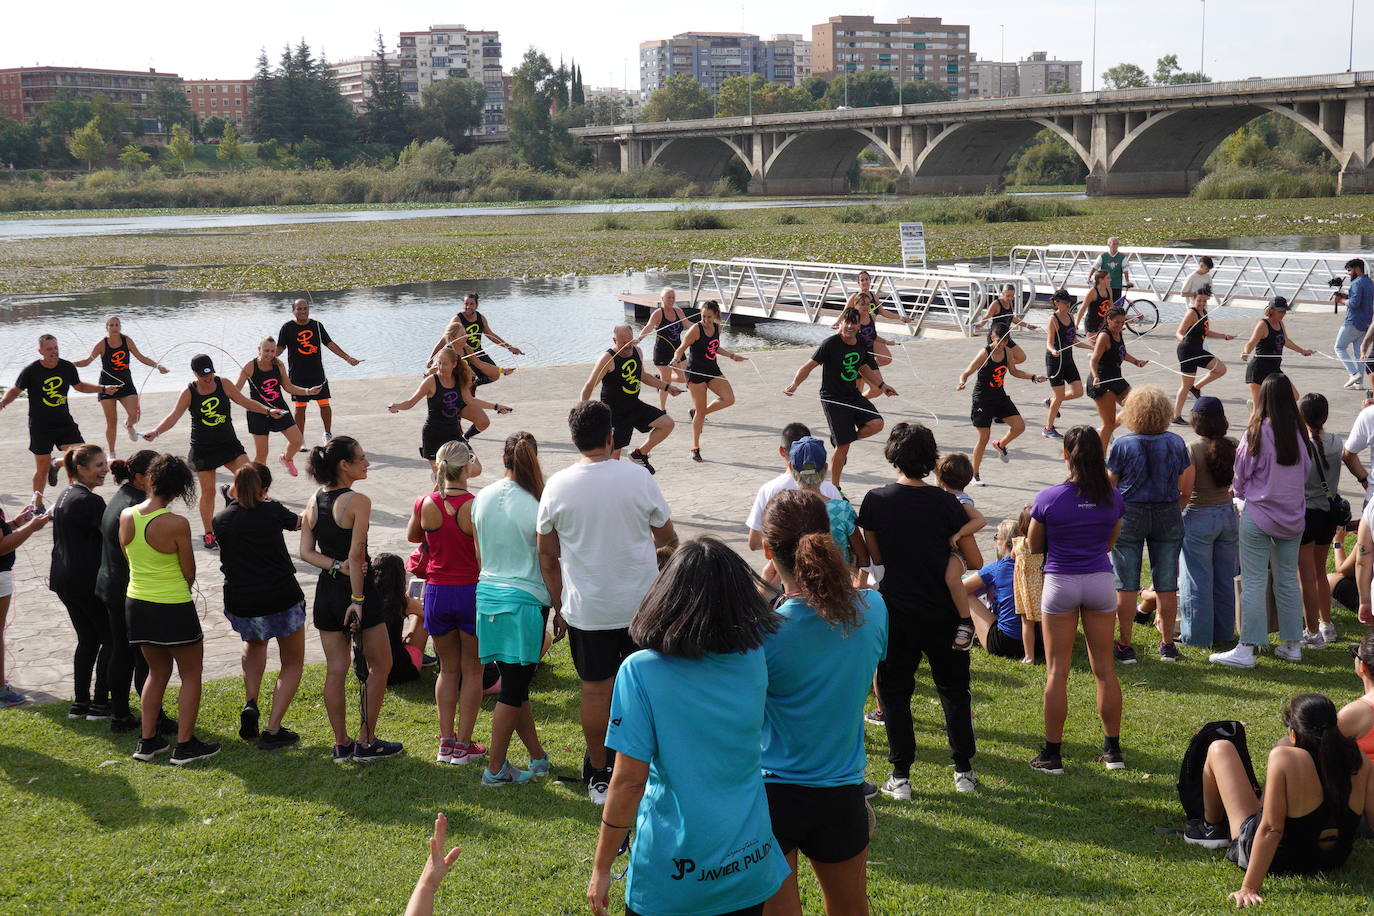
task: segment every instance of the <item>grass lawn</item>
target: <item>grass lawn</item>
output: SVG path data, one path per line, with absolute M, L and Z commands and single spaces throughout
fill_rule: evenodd
M 434 765 L 432 675 L 390 693 L 382 714 L 382 735 L 407 742 L 407 756 L 368 767 L 330 763 L 319 667 L 310 669 L 288 722 L 303 734 L 303 746 L 268 755 L 236 738 L 240 685 L 230 678 L 207 685 L 199 735 L 225 743 L 218 758 L 184 769 L 132 761 L 133 738 L 112 736 L 104 724 L 68 721 L 63 704 L 0 712 L 0 834 L 8 840 L 0 882 L 0 913 L 399 913 L 419 872 L 435 810 L 446 811 L 463 856 L 439 895 L 439 913 L 580 914 L 599 814 L 580 789 L 549 781 L 524 788 L 482 789 L 477 768 Z M 1071 689 L 1063 778 L 1033 773 L 1025 764 L 1038 748 L 1044 669 L 973 654 L 979 792 L 969 797 L 953 792 L 937 700 L 927 680 L 917 681 L 918 762 L 912 771 L 913 802 L 877 801 L 878 825 L 871 850 L 870 887 L 874 913 L 1168 913 L 1222 910 L 1242 874 L 1220 856 L 1156 833 L 1155 826 L 1182 826 L 1174 783 L 1181 752 L 1193 730 L 1209 718 L 1237 717 L 1249 723 L 1252 748 L 1259 754 L 1281 735 L 1281 704 L 1294 693 L 1318 689 L 1342 705 L 1359 691 L 1345 644 L 1309 654 L 1299 666 L 1265 657 L 1248 673 L 1207 665 L 1204 650 L 1184 648 L 1185 661 L 1171 666 L 1153 659 L 1148 631 L 1136 634 L 1141 664 L 1121 668 L 1126 713 L 1123 745 L 1130 770 L 1108 773 L 1092 762 L 1100 743 L 1090 678 L 1081 650 Z M 1374 844 L 1359 843 L 1349 864 L 1329 880 L 1284 878 L 1265 881 L 1266 913 L 1364 913 L 1374 892 Z M 561 644 L 535 682 L 534 711 L 557 772 L 575 776 L 580 758 L 575 677 Z M 868 728 L 869 777 L 880 783 L 887 774 L 882 730 Z M 805 912 L 821 912 L 816 884 L 804 870 Z M 1352 615 L 1339 611 L 1336 625 L 1348 636 L 1359 629 Z M 490 698 L 477 727 L 479 741 L 489 734 Z

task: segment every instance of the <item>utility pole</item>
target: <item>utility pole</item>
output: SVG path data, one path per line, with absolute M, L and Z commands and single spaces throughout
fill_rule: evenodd
M 1205 74 L 1206 69 L 1205 62 L 1205 41 L 1206 19 L 1206 0 L 1202 0 L 1201 37 L 1201 46 L 1199 74 Z
M 1353 54 L 1355 30 L 1355 0 L 1351 0 L 1351 8 L 1350 25 L 1348 72 L 1353 72 Z
M 1098 75 L 1096 62 L 1097 54 L 1097 0 L 1094 0 L 1093 4 L 1092 27 L 1092 49 L 1091 56 L 1092 78 L 1092 90 L 1096 92 Z

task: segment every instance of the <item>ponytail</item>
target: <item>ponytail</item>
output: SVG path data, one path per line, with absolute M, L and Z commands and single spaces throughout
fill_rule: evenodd
M 1363 764 L 1363 755 L 1354 739 L 1344 736 L 1339 729 L 1336 708 L 1333 702 L 1323 694 L 1309 693 L 1295 696 L 1283 710 L 1284 724 L 1294 732 L 1294 746 L 1306 751 L 1312 756 L 1323 792 L 1324 803 L 1329 811 L 1340 811 L 1348 805 L 1353 776 Z
M 1064 446 L 1070 469 L 1070 481 L 1076 484 L 1081 494 L 1099 506 L 1108 504 L 1111 499 L 1112 486 L 1108 476 L 1101 441 L 1096 430 L 1091 426 L 1081 425 L 1070 429 L 1064 436 Z
M 1320 393 L 1312 392 L 1303 396 L 1298 406 L 1300 415 L 1310 434 L 1311 440 L 1316 449 L 1323 471 L 1329 471 L 1330 467 L 1322 437 L 1325 423 L 1329 415 L 1329 405 L 1326 398 Z
M 64 453 L 62 464 L 70 480 L 76 480 L 78 475 L 77 471 L 78 467 L 86 467 L 90 463 L 94 456 L 103 453 L 103 449 L 97 445 L 89 444 L 83 444 L 69 449 Z
M 538 460 L 536 440 L 530 432 L 520 431 L 508 437 L 505 442 L 502 459 L 503 465 L 510 473 L 513 481 L 537 500 L 541 498 L 544 485 L 543 473 Z
M 849 568 L 842 558 L 830 532 L 829 521 L 824 499 L 815 491 L 795 489 L 782 491 L 770 503 L 765 514 L 763 536 L 775 563 L 794 579 L 800 592 L 818 616 L 832 625 L 839 624 L 847 629 L 859 624 L 859 599 L 851 581 Z
M 148 449 L 144 449 L 137 452 L 128 459 L 117 459 L 110 463 L 110 469 L 115 482 L 120 485 L 130 482 L 135 476 L 146 474 L 158 453 Z
M 336 436 L 323 446 L 314 446 L 310 451 L 307 461 L 307 472 L 312 479 L 325 486 L 336 486 L 339 482 L 339 465 L 354 460 L 358 445 L 357 440 L 348 436 Z
M 445 481 L 463 481 L 467 474 L 471 458 L 471 451 L 466 441 L 459 439 L 447 442 L 437 450 L 435 458 L 435 487 L 441 491 Z

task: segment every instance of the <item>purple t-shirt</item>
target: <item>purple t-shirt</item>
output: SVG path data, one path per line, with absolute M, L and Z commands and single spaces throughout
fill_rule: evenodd
M 1077 575 L 1112 571 L 1107 544 L 1111 532 L 1124 513 L 1124 502 L 1118 490 L 1112 489 L 1110 502 L 1100 505 L 1090 501 L 1080 493 L 1077 483 L 1067 482 L 1039 491 L 1031 507 L 1031 517 L 1046 527 L 1047 554 L 1043 572 L 1049 574 Z

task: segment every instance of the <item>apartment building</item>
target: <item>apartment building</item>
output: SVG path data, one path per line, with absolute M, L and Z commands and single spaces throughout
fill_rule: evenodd
M 1037 95 L 1053 92 L 1082 92 L 1082 62 L 1050 59 L 1045 51 L 1036 51 L 1023 60 L 1015 62 L 976 61 L 973 65 L 977 78 L 976 97 L 990 98 Z
M 845 72 L 880 72 L 888 75 L 897 83 L 923 79 L 946 85 L 951 99 L 965 99 L 975 95 L 977 78 L 972 66 L 976 56 L 970 53 L 970 26 L 945 23 L 939 17 L 901 17 L 892 23 L 877 23 L 873 16 L 839 15 L 812 27 L 812 72 L 829 77 Z
M 242 134 L 248 117 L 253 84 L 253 80 L 186 80 L 182 83 L 188 101 L 197 119 L 202 122 L 211 117 L 217 117 L 234 124 L 237 130 Z
M 361 112 L 365 105 L 366 99 L 371 96 L 371 89 L 368 81 L 373 75 L 378 62 L 375 54 L 329 64 L 329 68 L 333 73 L 341 94 L 349 103 L 355 112 Z M 392 67 L 399 68 L 399 58 L 395 52 L 387 52 L 385 58 Z
M 796 81 L 795 58 L 795 41 L 789 38 L 765 40 L 754 34 L 738 32 L 684 32 L 667 39 L 642 42 L 639 51 L 641 100 L 647 100 L 668 78 L 679 75 L 690 75 L 703 85 L 709 93 L 715 94 L 723 81 L 731 77 L 748 77 L 758 73 L 767 81 L 793 85 Z
M 398 62 L 402 87 L 412 101 L 419 104 L 423 89 L 436 81 L 451 77 L 476 79 L 484 83 L 487 93 L 482 134 L 505 133 L 505 107 L 507 95 L 501 67 L 501 45 L 499 31 L 470 30 L 464 25 L 431 25 L 428 30 L 400 33 L 398 45 Z
M 794 74 L 793 85 L 798 85 L 812 73 L 812 42 L 799 33 L 780 33 L 773 36 L 771 40 L 776 44 L 791 43 L 793 51 L 793 68 Z
M 161 73 L 153 69 L 143 71 L 72 67 L 37 66 L 0 69 L 0 112 L 22 123 L 33 117 L 41 107 L 63 95 L 74 98 L 88 98 L 101 94 L 113 102 L 128 105 L 135 117 L 141 119 L 144 134 L 158 134 L 158 125 L 148 114 L 147 110 L 152 101 L 154 87 L 158 82 L 176 83 L 179 78 L 176 73 Z

